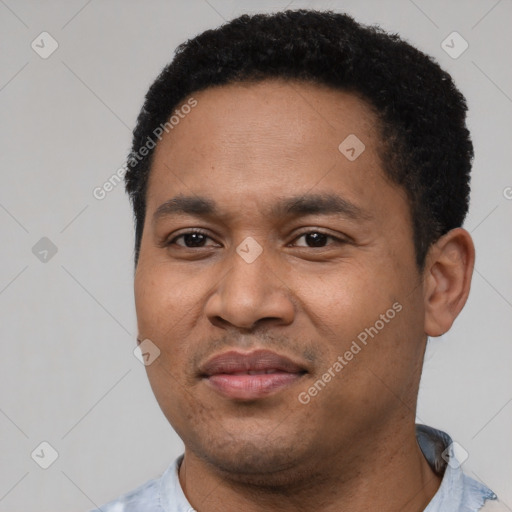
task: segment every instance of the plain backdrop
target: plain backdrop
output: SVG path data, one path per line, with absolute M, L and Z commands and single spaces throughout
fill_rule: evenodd
M 419 399 L 418 421 L 447 431 L 468 454 L 463 469 L 492 488 L 512 511 L 512 257 L 511 221 L 512 217 L 512 69 L 510 65 L 512 4 L 511 0 L 261 1 L 191 0 L 184 1 L 58 0 L 50 1 L 0 0 L 0 173 L 0 216 L 1 238 L 0 296 L 2 355 L 0 359 L 0 512 L 53 512 L 86 511 L 159 475 L 182 450 L 181 441 L 168 425 L 153 396 L 142 364 L 133 355 L 137 330 L 133 298 L 133 217 L 121 183 L 99 201 L 92 192 L 121 167 L 131 143 L 131 133 L 146 90 L 172 55 L 178 43 L 243 13 L 304 7 L 345 11 L 363 23 L 376 24 L 400 35 L 436 59 L 451 75 L 469 102 L 469 124 L 475 147 L 471 208 L 465 226 L 473 235 L 477 250 L 476 268 L 469 301 L 449 334 L 429 341 Z M 470 45 L 457 59 L 447 53 L 441 43 L 456 30 L 457 45 Z M 58 457 L 47 470 L 36 463 L 54 454 L 42 441 L 49 443 Z M 55 45 L 59 47 L 45 59 L 39 54 Z

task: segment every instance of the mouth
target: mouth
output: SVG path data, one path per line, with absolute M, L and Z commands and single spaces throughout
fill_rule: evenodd
M 271 395 L 290 387 L 303 377 L 307 373 L 307 369 L 288 358 L 268 350 L 258 350 L 248 353 L 243 353 L 235 351 L 230 351 L 211 358 L 200 370 L 200 376 L 206 384 L 225 397 L 237 400 L 253 400 Z

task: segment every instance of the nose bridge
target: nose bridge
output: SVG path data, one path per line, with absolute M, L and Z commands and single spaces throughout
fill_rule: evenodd
M 236 248 L 226 260 L 227 271 L 220 281 L 207 307 L 207 313 L 210 318 L 218 317 L 236 326 L 247 328 L 264 318 L 278 319 L 285 323 L 289 322 L 293 319 L 294 306 L 290 299 L 287 289 L 271 269 L 270 252 L 266 250 L 253 238 L 247 237 Z
M 271 293 L 272 283 L 268 276 L 272 273 L 269 267 L 269 251 L 264 249 L 253 237 L 246 237 L 237 247 L 229 259 L 229 269 L 224 279 L 223 291 L 229 299 L 237 300 L 241 303 L 250 302 L 254 308 L 265 298 L 263 296 Z
M 270 273 L 269 264 L 269 251 L 264 251 L 262 246 L 252 237 L 247 237 L 243 242 L 239 244 L 230 259 L 230 269 L 227 274 L 228 285 L 234 288 L 235 293 L 261 293 L 266 285 L 265 273 Z

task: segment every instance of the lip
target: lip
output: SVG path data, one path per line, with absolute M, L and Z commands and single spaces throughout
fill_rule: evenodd
M 284 356 L 268 350 L 257 350 L 249 353 L 244 353 L 236 351 L 229 351 L 214 357 L 207 361 L 200 369 L 200 374 L 204 381 L 216 391 L 229 398 L 240 400 L 255 400 L 283 390 L 298 381 L 308 370 Z

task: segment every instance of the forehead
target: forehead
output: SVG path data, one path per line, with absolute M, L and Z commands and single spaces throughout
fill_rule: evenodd
M 147 204 L 154 209 L 176 192 L 206 196 L 217 195 L 222 200 L 222 193 L 245 195 L 248 201 L 258 198 L 267 200 L 273 195 L 298 195 L 313 190 L 322 194 L 342 188 L 345 198 L 356 203 L 358 196 L 366 196 L 371 203 L 371 189 L 387 183 L 378 155 L 379 141 L 376 115 L 366 102 L 354 94 L 310 83 L 278 80 L 266 80 L 261 82 L 232 84 L 203 90 L 192 95 L 197 103 L 162 139 L 156 147 L 148 187 Z
M 179 124 L 166 134 L 158 149 L 177 150 L 184 143 L 192 143 L 196 152 L 207 149 L 213 152 L 217 147 L 224 150 L 227 143 L 240 149 L 256 152 L 276 148 L 286 150 L 294 146 L 310 150 L 312 145 L 319 150 L 333 150 L 332 145 L 351 133 L 362 138 L 377 137 L 377 118 L 370 104 L 354 93 L 332 89 L 324 85 L 278 79 L 256 82 L 243 82 L 214 87 L 192 94 L 198 105 L 185 116 L 180 116 Z M 167 143 L 172 142 L 173 149 Z M 191 135 L 196 140 L 190 141 Z

